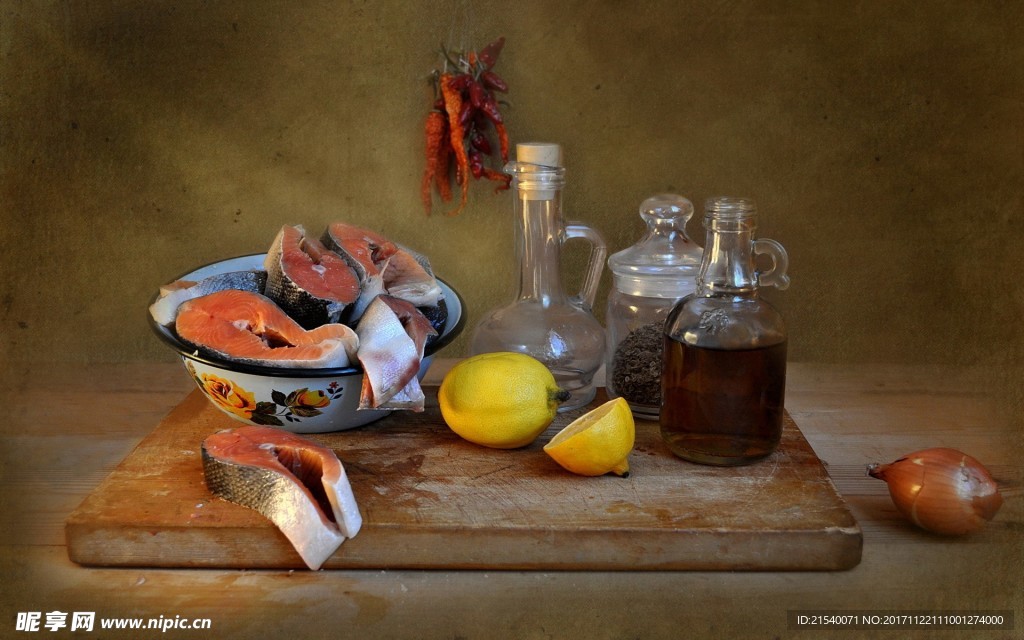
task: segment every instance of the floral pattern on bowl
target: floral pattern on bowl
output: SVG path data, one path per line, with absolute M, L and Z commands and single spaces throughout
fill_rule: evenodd
M 339 400 L 344 395 L 344 387 L 336 380 L 329 383 L 326 389 L 311 389 L 307 386 L 286 393 L 272 388 L 269 401 L 256 399 L 255 394 L 229 379 L 212 373 L 198 374 L 192 361 L 186 361 L 185 366 L 191 376 L 199 387 L 214 405 L 233 416 L 257 425 L 284 427 L 282 420 L 292 423 L 322 415 L 324 410 L 334 401 Z

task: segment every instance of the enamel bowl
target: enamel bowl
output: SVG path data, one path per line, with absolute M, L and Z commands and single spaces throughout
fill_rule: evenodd
M 178 353 L 189 375 L 213 405 L 234 419 L 247 424 L 273 426 L 295 433 L 321 433 L 345 430 L 365 425 L 389 415 L 393 410 L 361 410 L 357 408 L 363 379 L 363 371 L 359 365 L 339 368 L 307 369 L 282 368 L 242 364 L 198 354 L 195 349 L 178 338 L 172 327 L 164 327 L 149 317 L 150 325 L 158 337 Z M 438 279 L 449 312 L 446 323 L 440 335 L 426 347 L 419 374 L 420 380 L 427 370 L 434 354 L 452 341 L 465 327 L 464 301 L 444 280 Z M 264 254 L 254 254 L 217 262 L 184 274 L 176 279 L 197 281 L 215 274 L 252 269 L 263 269 Z

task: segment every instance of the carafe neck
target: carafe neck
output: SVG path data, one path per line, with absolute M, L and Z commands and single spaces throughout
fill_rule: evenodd
M 708 202 L 704 223 L 706 230 L 706 241 L 701 265 L 697 279 L 697 293 L 703 295 L 719 295 L 752 296 L 757 294 L 758 282 L 754 261 L 754 233 L 756 229 L 756 210 L 752 201 L 738 198 L 717 198 Z
M 515 211 L 516 229 L 516 256 L 520 270 L 518 300 L 535 300 L 545 306 L 565 303 L 565 295 L 561 286 L 560 267 L 560 251 L 563 228 L 561 213 L 561 184 L 554 188 L 550 184 L 545 187 L 543 198 L 536 198 L 537 193 L 516 189 Z

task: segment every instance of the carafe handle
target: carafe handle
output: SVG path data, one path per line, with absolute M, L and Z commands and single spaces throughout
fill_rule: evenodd
M 587 240 L 592 246 L 589 260 L 579 294 L 570 298 L 570 302 L 588 311 L 592 309 L 596 296 L 607 255 L 607 246 L 601 235 L 594 229 L 579 222 L 571 221 L 565 225 L 563 241 L 574 238 L 581 238 Z
M 769 239 L 757 239 L 752 242 L 754 255 L 769 255 L 772 259 L 772 267 L 766 271 L 756 271 L 758 286 L 773 286 L 781 290 L 788 288 L 790 280 L 787 274 L 788 266 L 788 255 L 784 248 L 779 242 Z

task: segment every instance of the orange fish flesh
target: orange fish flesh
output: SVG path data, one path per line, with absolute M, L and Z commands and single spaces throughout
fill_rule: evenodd
M 219 357 L 238 362 L 270 366 L 297 368 L 348 367 L 354 360 L 358 345 L 358 337 L 352 329 L 340 323 L 325 324 L 311 330 L 303 328 L 270 299 L 258 293 L 228 289 L 187 301 L 179 307 L 175 323 L 176 332 L 182 340 L 208 351 Z

